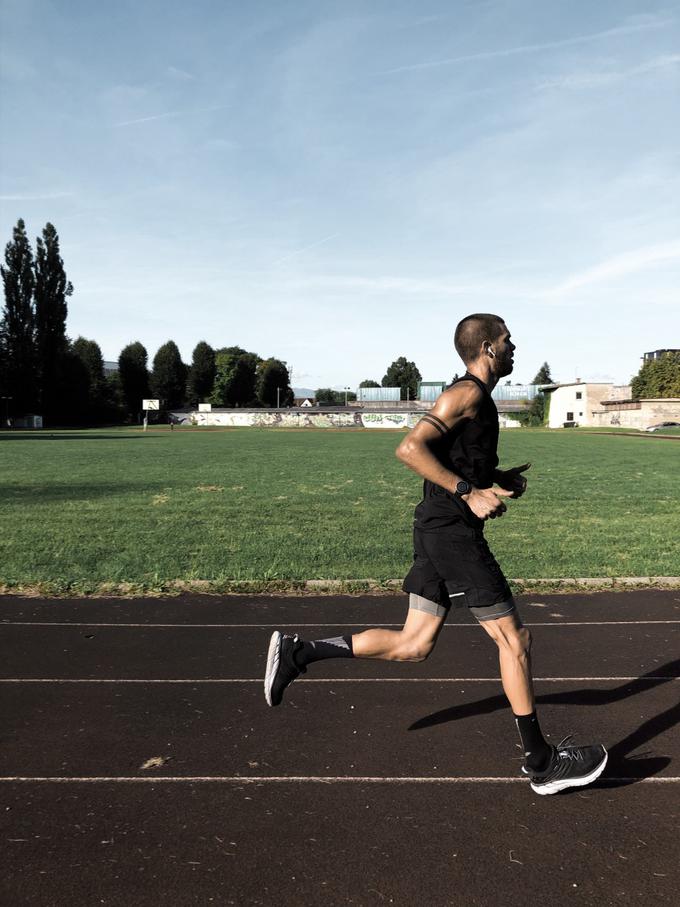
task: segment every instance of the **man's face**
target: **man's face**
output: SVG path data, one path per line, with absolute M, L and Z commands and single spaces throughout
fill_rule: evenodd
M 499 379 L 512 373 L 514 366 L 514 351 L 516 347 L 511 341 L 511 336 L 506 325 L 503 325 L 499 338 L 490 346 L 495 354 L 494 363 L 494 370 Z

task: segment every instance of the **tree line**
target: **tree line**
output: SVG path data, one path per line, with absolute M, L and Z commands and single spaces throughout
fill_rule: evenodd
M 55 227 L 48 222 L 37 239 L 35 256 L 23 220 L 19 220 L 5 249 L 4 264 L 0 268 L 4 287 L 5 303 L 0 321 L 0 394 L 3 416 L 42 415 L 45 424 L 93 424 L 138 419 L 143 398 L 158 398 L 164 410 L 196 405 L 200 400 L 224 407 L 267 407 L 292 405 L 293 393 L 286 363 L 274 357 L 265 358 L 236 346 L 214 349 L 203 340 L 195 346 L 190 366 L 183 363 L 178 347 L 172 339 L 159 348 L 149 369 L 147 351 L 140 341 L 131 342 L 120 353 L 117 373 L 106 375 L 102 353 L 97 341 L 79 337 L 73 341 L 67 335 L 68 300 L 74 289 L 66 274 Z

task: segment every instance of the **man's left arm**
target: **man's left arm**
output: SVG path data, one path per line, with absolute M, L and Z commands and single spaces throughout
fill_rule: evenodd
M 527 478 L 521 474 L 531 467 L 530 462 L 522 465 L 505 470 L 498 469 L 494 470 L 494 482 L 503 488 L 513 492 L 513 497 L 518 498 L 522 496 L 526 490 L 527 486 Z

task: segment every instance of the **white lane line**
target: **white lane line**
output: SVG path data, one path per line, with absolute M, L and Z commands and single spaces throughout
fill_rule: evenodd
M 0 776 L 0 783 L 14 783 L 71 784 L 75 783 L 98 784 L 104 783 L 179 784 L 206 783 L 237 784 L 280 783 L 361 784 L 528 784 L 528 778 L 499 776 L 438 777 L 398 776 L 391 777 L 368 776 L 236 776 L 84 776 L 80 777 L 40 776 Z M 601 777 L 597 784 L 618 783 L 672 784 L 680 782 L 680 776 L 640 777 Z
M 47 627 L 125 628 L 220 629 L 279 629 L 283 626 L 320 628 L 327 627 L 340 628 L 351 627 L 402 627 L 404 622 L 388 623 L 373 622 L 329 623 L 319 623 L 280 621 L 276 623 L 251 623 L 229 624 L 220 623 L 204 624 L 172 623 L 130 623 L 98 622 L 78 622 L 16 621 L 0 620 L 0 626 Z M 601 626 L 680 625 L 680 619 L 662 619 L 664 620 L 598 621 L 525 622 L 525 626 L 533 627 Z M 453 629 L 479 626 L 475 623 L 457 623 L 445 624 L 444 629 Z
M 13 684 L 161 684 L 262 684 L 262 678 L 185 678 L 179 679 L 141 678 L 0 678 L 0 683 Z M 411 677 L 399 678 L 345 678 L 305 678 L 297 679 L 295 684 L 381 683 L 463 683 L 500 682 L 501 677 L 467 677 L 415 678 Z M 534 677 L 534 682 L 552 683 L 563 682 L 636 682 L 680 681 L 680 676 L 670 675 L 648 675 L 643 677 L 631 675 L 627 676 L 555 677 Z

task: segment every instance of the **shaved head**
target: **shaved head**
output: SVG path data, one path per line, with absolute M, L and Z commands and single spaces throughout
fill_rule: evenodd
M 486 341 L 493 343 L 502 335 L 505 327 L 504 319 L 497 315 L 484 313 L 476 313 L 468 316 L 461 320 L 457 326 L 454 338 L 454 343 L 456 351 L 466 365 L 472 362 L 480 355 L 482 344 Z

